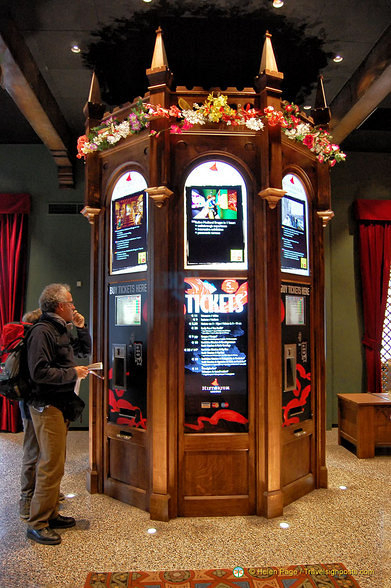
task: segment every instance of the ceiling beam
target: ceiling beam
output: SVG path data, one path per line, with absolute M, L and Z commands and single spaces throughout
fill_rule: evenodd
M 59 187 L 74 187 L 74 181 L 72 164 L 69 154 L 72 143 L 70 131 L 57 103 L 49 89 L 36 64 L 30 51 L 15 24 L 9 18 L 0 18 L 0 84 L 8 93 L 36 133 L 52 154 L 58 169 Z
M 361 64 L 330 105 L 332 116 L 330 126 L 331 133 L 335 142 L 340 143 L 369 116 L 391 91 L 391 26 L 389 26 Z

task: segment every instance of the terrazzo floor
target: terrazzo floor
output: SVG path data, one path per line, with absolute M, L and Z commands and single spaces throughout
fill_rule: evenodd
M 327 433 L 327 462 L 329 477 L 329 488 L 317 490 L 286 507 L 283 516 L 269 520 L 260 517 L 178 518 L 165 523 L 150 520 L 149 514 L 104 495 L 90 495 L 85 488 L 85 472 L 88 462 L 88 431 L 69 431 L 66 471 L 61 488 L 63 492 L 76 495 L 65 500 L 61 513 L 77 517 L 77 526 L 60 532 L 63 540 L 59 546 L 43 546 L 26 539 L 26 523 L 18 518 L 19 471 L 22 449 L 22 434 L 0 433 L 0 588 L 83 588 L 88 571 L 128 571 L 133 570 L 192 569 L 271 566 L 341 562 L 350 570 L 363 588 L 391 588 L 391 456 L 382 454 L 372 459 L 359 460 L 351 451 L 337 445 L 337 432 L 335 428 Z M 280 529 L 279 524 L 283 521 L 289 523 L 289 529 Z M 152 525 L 158 532 L 152 535 L 146 532 Z M 347 490 L 340 490 L 339 485 L 347 485 Z

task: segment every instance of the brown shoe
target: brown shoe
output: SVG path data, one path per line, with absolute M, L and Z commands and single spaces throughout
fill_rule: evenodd
M 27 528 L 27 537 L 41 544 L 52 545 L 56 545 L 61 543 L 61 536 L 49 527 L 45 527 L 41 529 L 37 529 Z
M 31 499 L 29 498 L 21 498 L 19 502 L 19 508 L 20 518 L 26 520 L 29 518 L 30 514 L 30 509 Z

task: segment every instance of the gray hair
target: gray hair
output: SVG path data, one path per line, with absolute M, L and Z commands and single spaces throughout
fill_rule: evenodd
M 66 296 L 67 292 L 70 292 L 70 286 L 67 284 L 54 283 L 49 285 L 45 287 L 40 296 L 39 301 L 39 305 L 42 312 L 55 312 L 57 306 L 61 303 L 66 302 Z

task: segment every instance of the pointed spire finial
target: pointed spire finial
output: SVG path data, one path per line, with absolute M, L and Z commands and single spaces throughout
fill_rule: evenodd
M 323 78 L 320 74 L 318 82 L 314 108 L 310 111 L 316 125 L 326 125 L 330 122 L 331 116 L 330 109 L 328 108 L 324 89 Z
M 266 31 L 260 67 L 259 73 L 262 74 L 267 70 L 274 73 L 274 72 L 278 73 L 278 69 L 274 54 L 272 45 L 271 40 L 272 35 L 267 31 Z
M 168 62 L 164 44 L 162 36 L 163 32 L 160 25 L 156 31 L 156 38 L 153 56 L 150 70 L 153 70 L 158 68 L 167 67 L 168 69 Z
M 95 72 L 93 72 L 90 86 L 88 98 L 83 110 L 86 120 L 86 130 L 88 134 L 90 128 L 97 125 L 100 121 L 104 113 L 105 107 L 103 103 L 101 98 L 99 82 Z
M 96 104 L 100 104 L 101 102 L 101 98 L 99 82 L 94 70 L 92 75 L 89 93 L 88 98 L 88 102 Z

